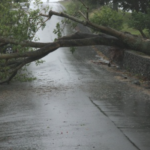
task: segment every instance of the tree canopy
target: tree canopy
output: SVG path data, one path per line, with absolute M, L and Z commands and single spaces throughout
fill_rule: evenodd
M 88 2 L 88 3 L 97 5 L 98 4 L 102 5 L 106 5 L 111 2 L 111 4 L 112 2 L 116 10 L 116 6 L 117 7 L 123 8 L 123 10 L 130 10 L 134 11 L 139 12 L 147 13 L 147 10 L 150 6 L 150 0 L 94 0 L 96 1 L 90 0 L 83 0 L 84 2 Z
M 147 10 L 150 6 L 150 0 L 118 0 L 118 3 L 119 1 L 121 8 L 122 6 L 124 10 L 134 10 L 132 11 L 147 13 Z
M 52 52 L 56 50 L 60 47 L 65 47 L 98 45 L 102 45 L 113 46 L 121 51 L 125 49 L 131 49 L 139 51 L 150 54 L 149 48 L 150 46 L 150 41 L 146 39 L 140 37 L 136 37 L 131 34 L 125 33 L 118 30 L 112 28 L 104 24 L 103 25 L 94 23 L 88 18 L 88 14 L 80 13 L 83 19 L 67 14 L 67 12 L 56 12 L 50 9 L 48 13 L 48 8 L 44 8 L 45 13 L 41 13 L 40 7 L 41 3 L 39 0 L 36 0 L 35 3 L 37 9 L 33 10 L 28 10 L 20 9 L 19 3 L 15 4 L 10 3 L 10 0 L 2 0 L 0 6 L 0 52 L 1 50 L 0 59 L 0 78 L 1 84 L 5 83 L 9 83 L 18 73 L 20 69 L 25 67 L 28 64 L 34 61 L 39 62 L 39 58 L 40 59 Z M 50 43 L 41 43 L 37 41 L 33 41 L 35 33 L 41 28 L 45 28 L 45 22 L 53 16 L 59 16 L 66 19 L 74 22 L 79 23 L 92 29 L 101 32 L 97 34 L 89 34 L 80 32 L 76 32 L 71 35 L 67 35 L 63 37 L 60 37 L 56 40 Z M 3 53 L 3 48 L 8 44 L 12 44 L 17 53 L 13 53 L 9 54 Z M 56 32 L 58 33 L 60 29 L 57 25 Z

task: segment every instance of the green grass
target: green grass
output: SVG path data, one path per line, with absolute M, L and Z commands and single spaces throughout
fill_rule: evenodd
M 130 32 L 131 34 L 141 36 L 141 33 L 137 30 L 128 26 L 128 22 L 130 21 L 131 17 L 131 13 L 127 12 L 125 12 L 123 16 L 123 20 L 124 24 L 123 22 L 123 27 L 121 31 L 126 32 Z M 144 34 L 148 36 L 148 33 L 146 29 L 143 30 L 143 32 L 146 33 Z
M 129 32 L 134 35 L 138 35 L 141 36 L 140 32 L 139 31 L 128 26 L 128 22 L 129 22 L 131 17 L 131 13 L 127 12 L 122 12 L 120 9 L 120 13 L 123 13 L 123 27 L 121 31 L 125 32 Z
M 127 23 L 124 22 L 123 25 L 123 27 L 121 31 L 125 32 L 129 32 L 134 35 L 141 35 L 139 31 L 135 29 L 129 27 Z
M 123 26 L 121 30 L 121 31 L 126 32 L 130 32 L 131 34 L 141 36 L 140 32 L 139 31 L 128 26 L 128 22 L 129 22 L 131 17 L 131 13 L 125 12 L 125 13 L 120 10 L 119 12 L 122 13 L 123 17 Z M 93 10 L 90 14 L 90 16 L 94 15 L 95 12 L 96 14 L 97 9 Z M 144 33 L 147 34 L 147 32 L 145 29 Z

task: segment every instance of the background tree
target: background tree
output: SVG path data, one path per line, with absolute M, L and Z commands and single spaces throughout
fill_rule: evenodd
M 116 29 L 120 30 L 122 28 L 123 22 L 123 15 L 120 13 L 119 13 L 111 8 L 107 6 L 102 6 L 104 7 L 100 7 L 102 8 L 98 10 L 91 15 L 90 20 L 93 24 L 94 23 L 98 25 L 108 26 L 113 28 Z
M 113 8 L 116 10 L 119 8 L 117 7 L 122 8 L 124 9 L 122 10 L 126 10 L 128 11 L 130 10 L 138 12 L 141 11 L 139 12 L 147 13 L 147 10 L 150 6 L 149 7 L 150 3 L 150 0 L 94 0 L 96 1 L 90 0 L 82 0 L 85 2 L 89 2 L 91 4 L 96 5 L 98 2 L 101 6 L 106 5 L 107 5 L 111 2 L 113 4 Z

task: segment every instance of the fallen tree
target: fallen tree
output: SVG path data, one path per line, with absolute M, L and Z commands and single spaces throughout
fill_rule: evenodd
M 97 34 L 90 34 L 79 32 L 74 33 L 71 35 L 66 36 L 58 38 L 56 41 L 49 43 L 32 42 L 32 40 L 24 40 L 20 41 L 8 36 L 1 36 L 0 34 L 0 43 L 1 45 L 11 43 L 9 44 L 19 45 L 19 47 L 32 48 L 36 48 L 36 50 L 32 51 L 26 51 L 8 54 L 1 53 L 0 56 L 0 73 L 4 75 L 4 77 L 0 79 L 1 80 L 0 84 L 8 83 L 12 80 L 20 69 L 24 66 L 32 62 L 40 59 L 61 47 L 75 47 L 82 46 L 99 45 L 103 45 L 115 47 L 121 51 L 126 49 L 130 49 L 142 52 L 146 54 L 150 54 L 150 49 L 149 51 L 150 44 L 150 40 L 145 39 L 131 35 L 132 34 L 122 32 L 106 26 L 97 25 L 89 21 L 88 15 L 84 16 L 85 15 L 81 13 L 85 19 L 86 20 L 81 20 L 72 16 L 69 15 L 63 12 L 57 12 L 50 10 L 48 14 L 40 14 L 38 13 L 40 17 L 46 18 L 46 20 L 42 22 L 42 23 L 46 21 L 55 15 L 55 16 L 59 16 L 81 24 L 90 28 L 97 31 L 99 31 L 102 33 L 95 35 Z

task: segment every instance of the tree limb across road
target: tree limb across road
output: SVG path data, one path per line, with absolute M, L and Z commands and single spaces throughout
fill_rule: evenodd
M 37 48 L 33 51 L 19 51 L 16 53 L 7 54 L 1 53 L 0 55 L 0 76 L 1 84 L 8 83 L 15 77 L 17 73 L 21 68 L 27 64 L 40 59 L 61 47 L 74 47 L 83 46 L 100 45 L 104 45 L 109 46 L 116 47 L 121 51 L 125 49 L 131 49 L 149 54 L 150 54 L 150 50 L 149 49 L 150 45 L 150 41 L 139 37 L 134 36 L 130 34 L 119 31 L 109 27 L 95 24 L 86 19 L 84 21 L 77 18 L 73 16 L 71 16 L 63 12 L 57 12 L 50 10 L 48 14 L 40 14 L 39 16 L 43 18 L 49 19 L 53 16 L 59 16 L 81 24 L 90 28 L 96 31 L 100 31 L 102 33 L 100 34 L 90 34 L 79 32 L 73 33 L 73 34 L 58 38 L 56 41 L 50 43 L 32 42 L 33 41 L 27 39 L 23 40 L 17 40 L 14 38 L 10 38 L 9 36 L 5 36 L 2 34 L 0 34 L 0 44 L 12 44 L 20 47 L 27 48 Z M 1 74 L 5 76 L 1 79 Z M 33 25 L 32 28 L 34 28 Z

